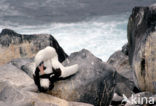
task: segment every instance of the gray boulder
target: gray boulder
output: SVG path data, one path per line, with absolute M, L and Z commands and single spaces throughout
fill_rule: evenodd
M 12 84 L 12 85 L 19 86 L 31 86 L 33 84 L 33 80 L 24 72 L 16 67 L 10 63 L 8 64 L 7 64 L 0 66 L 0 81 L 6 81 Z
M 112 65 L 116 68 L 117 72 L 127 78 L 131 81 L 133 81 L 133 72 L 129 64 L 128 55 L 126 55 L 121 51 L 116 51 L 116 52 L 112 54 L 109 58 L 107 62 L 108 63 Z
M 137 78 L 137 80 L 134 80 L 137 86 L 143 91 L 147 91 L 156 92 L 156 9 L 154 4 L 153 6 L 149 7 L 135 7 L 132 12 L 132 13 L 129 18 L 128 27 L 128 37 L 129 55 L 129 61 L 133 71 L 134 71 Z
M 134 83 L 134 77 L 133 79 L 134 73 L 131 68 L 129 64 L 128 55 L 128 49 L 127 45 L 125 45 L 123 46 L 121 51 L 117 51 L 111 55 L 107 62 L 108 63 L 115 67 L 118 73 L 117 78 L 117 84 L 115 90 L 116 93 L 120 96 L 124 95 L 123 94 L 127 96 L 128 97 L 129 97 L 135 92 L 133 91 L 136 87 Z
M 11 59 L 10 63 L 20 69 L 21 69 L 23 65 L 25 65 L 34 61 L 34 58 L 17 58 L 12 60 Z
M 57 98 L 47 94 L 41 93 L 33 92 L 29 90 L 27 90 L 23 87 L 18 87 L 9 83 L 5 82 L 0 82 L 1 87 L 0 90 L 0 105 L 2 104 L 4 106 L 11 106 L 9 105 L 14 106 L 94 106 L 92 105 L 78 102 L 74 103 L 76 102 L 69 102 L 65 100 Z
M 84 49 L 79 52 L 72 53 L 63 63 L 64 66 L 72 65 L 74 64 L 78 64 L 79 66 L 79 72 L 72 76 L 68 78 L 57 81 L 54 86 L 54 89 L 48 92 L 48 93 L 52 95 L 66 100 L 73 101 L 78 101 L 92 104 L 96 106 L 106 106 L 110 104 L 114 91 L 114 90 L 116 83 L 116 73 L 115 68 L 114 68 L 110 65 L 103 62 L 102 61 L 102 60 L 96 57 L 87 50 Z M 32 71 L 33 67 L 32 66 L 33 63 L 28 63 L 28 64 L 24 66 L 27 67 L 27 70 Z
M 0 66 L 0 106 L 86 106 L 93 106 L 93 105 L 77 102 L 69 102 L 65 100 L 55 97 L 54 96 L 43 93 L 40 93 L 36 92 L 37 90 L 36 86 L 34 85 L 34 81 L 24 72 L 10 63 L 2 66 Z
M 13 31 L 14 30 L 7 29 L 3 29 L 1 33 L 0 34 L 0 52 L 1 50 L 0 59 L 0 65 L 3 64 L 4 64 L 12 60 L 12 59 L 19 58 L 30 58 L 34 56 L 38 51 L 46 47 L 47 46 L 51 46 L 55 48 L 57 53 L 58 53 L 59 60 L 60 62 L 64 61 L 67 56 L 67 55 L 64 51 L 60 46 L 56 40 L 52 35 L 46 34 L 37 34 L 27 35 L 19 34 Z
M 133 93 L 138 92 L 137 88 L 135 86 L 135 84 L 133 82 L 128 79 L 117 73 L 116 82 L 115 92 L 120 96 L 124 95 L 123 94 L 127 96 L 128 97 L 130 97 Z M 136 91 L 134 90 L 136 89 Z
M 14 59 L 10 63 L 12 64 L 21 70 L 23 70 L 26 74 L 28 74 L 30 77 L 33 78 L 33 71 L 32 70 L 34 70 L 34 69 L 31 69 L 32 67 L 35 67 L 35 64 L 33 62 L 35 60 L 33 58 L 18 58 L 18 59 Z M 30 70 L 31 70 L 31 71 Z

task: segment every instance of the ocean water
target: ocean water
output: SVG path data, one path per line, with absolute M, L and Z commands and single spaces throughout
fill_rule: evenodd
M 120 50 L 123 45 L 127 42 L 127 26 L 128 18 L 132 10 L 136 6 L 148 6 L 156 3 L 156 0 L 45 0 L 24 0 L 26 1 L 18 0 L 0 0 L 0 30 L 4 28 L 9 28 L 14 30 L 19 33 L 27 34 L 46 33 L 51 34 L 57 39 L 59 43 L 68 54 L 78 51 L 84 48 L 89 50 L 96 56 L 102 59 L 103 61 L 107 61 L 111 54 L 118 50 Z
M 128 18 L 130 14 L 131 13 L 124 13 L 122 14 L 114 15 L 100 16 L 96 16 L 85 20 L 80 22 L 66 23 L 52 23 L 40 25 L 28 25 L 12 24 L 8 24 L 0 26 L 0 29 L 7 28 L 13 29 L 14 30 L 19 33 L 26 34 L 35 34 L 46 33 L 51 34 L 56 38 L 59 43 L 68 54 L 79 51 L 84 48 L 89 50 L 90 51 L 96 56 L 100 58 L 104 61 L 107 61 L 111 54 L 118 50 L 121 50 L 122 46 L 126 43 L 127 43 L 127 28 Z

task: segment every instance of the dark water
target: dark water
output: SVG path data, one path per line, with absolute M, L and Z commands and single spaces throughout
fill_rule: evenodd
M 72 22 L 76 22 L 84 20 L 89 17 L 96 16 L 110 15 L 123 13 L 129 11 L 131 11 L 134 6 L 143 6 L 153 4 L 156 0 L 0 0 L 0 24 L 3 25 L 12 25 L 14 22 L 15 26 L 17 24 L 24 24 L 29 25 L 44 24 L 54 22 L 67 22 L 65 23 Z

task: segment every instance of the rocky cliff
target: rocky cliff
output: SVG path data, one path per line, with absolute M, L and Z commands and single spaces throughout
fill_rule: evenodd
M 135 7 L 133 10 L 131 15 L 129 19 L 128 26 L 128 31 L 127 38 L 128 36 L 129 54 L 129 60 L 130 64 L 132 67 L 133 71 L 135 71 L 135 74 L 137 78 L 137 80 L 135 80 L 135 82 L 142 91 L 151 91 L 155 92 L 156 90 L 156 27 L 156 10 L 155 6 L 150 6 L 152 7 Z
M 115 88 L 115 93 L 112 101 L 112 105 L 116 106 L 117 105 L 121 105 L 121 101 L 123 100 L 122 96 L 123 94 L 130 98 L 126 100 L 130 100 L 128 104 L 127 102 L 125 106 L 134 105 L 131 100 L 132 100 L 132 95 L 138 98 L 138 95 L 140 98 L 147 97 L 152 97 L 156 102 L 155 96 L 154 96 L 156 92 L 156 44 L 156 5 L 151 5 L 153 6 L 145 7 L 136 7 L 132 10 L 132 14 L 130 15 L 128 24 L 127 31 L 128 44 L 124 45 L 122 49 L 122 50 L 117 51 L 111 55 L 107 62 L 115 67 L 118 73 L 123 77 L 125 78 L 120 78 L 120 81 L 117 77 L 117 84 Z M 144 103 L 140 104 L 140 105 L 147 104 L 145 100 Z M 124 81 L 128 80 L 126 83 Z M 128 79 L 123 79 L 126 78 Z

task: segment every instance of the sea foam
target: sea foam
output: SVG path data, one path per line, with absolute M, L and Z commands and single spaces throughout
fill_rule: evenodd
M 1 29 L 6 28 L 10 28 L 16 31 L 16 32 L 25 34 L 44 33 L 52 34 L 58 41 L 59 43 L 68 54 L 78 51 L 84 48 L 89 50 L 96 56 L 100 58 L 104 61 L 108 61 L 107 60 L 112 53 L 116 51 L 121 49 L 121 48 L 127 41 L 127 25 L 129 14 L 130 13 L 125 13 L 127 14 L 111 15 L 107 16 L 93 17 L 90 19 L 86 20 L 82 22 L 72 23 L 52 23 L 44 25 L 36 26 L 28 26 L 20 25 L 12 26 L 10 25 L 0 26 Z

